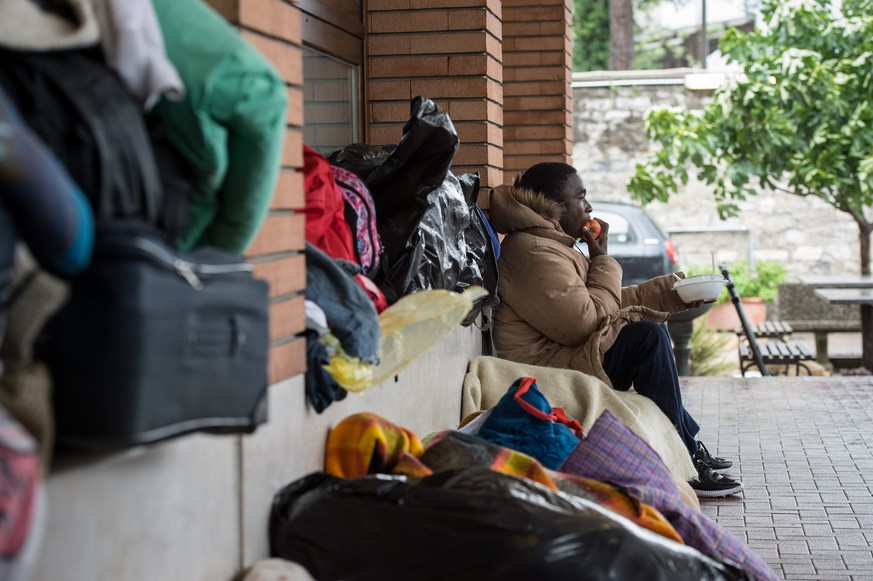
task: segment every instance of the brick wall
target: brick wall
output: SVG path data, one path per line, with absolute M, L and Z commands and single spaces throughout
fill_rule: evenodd
M 410 115 L 409 105 L 412 98 L 420 95 L 431 99 L 451 117 L 462 143 L 451 168 L 454 173 L 479 172 L 484 188 L 502 182 L 503 112 L 501 26 L 499 0 L 370 0 L 366 17 L 368 61 L 367 104 L 369 119 L 367 141 L 372 144 L 396 143 L 402 135 L 402 127 Z
M 282 159 L 282 170 L 267 219 L 245 256 L 254 263 L 255 276 L 267 280 L 271 286 L 269 380 L 272 384 L 305 372 L 305 340 L 297 335 L 304 330 L 303 293 L 305 286 L 305 264 L 303 255 L 305 224 L 304 216 L 295 211 L 304 207 L 304 193 L 302 169 L 303 84 L 301 42 L 301 22 L 299 9 L 285 0 L 210 0 L 210 4 L 232 23 L 240 28 L 241 34 L 269 60 L 287 83 L 288 91 L 287 131 Z
M 462 143 L 452 168 L 455 173 L 479 172 L 484 191 L 479 204 L 487 208 L 487 189 L 504 182 L 504 170 L 515 172 L 543 160 L 570 161 L 572 151 L 570 83 L 570 2 L 558 0 L 370 0 L 367 13 L 366 114 L 368 121 L 363 141 L 372 144 L 394 143 L 401 137 L 403 124 L 408 120 L 410 100 L 418 94 L 432 99 L 452 118 Z M 295 212 L 304 206 L 302 167 L 303 119 L 303 87 L 300 11 L 288 0 L 209 0 L 272 63 L 288 83 L 288 125 L 282 171 L 267 221 L 246 255 L 254 263 L 256 275 L 269 281 L 271 288 L 271 346 L 269 376 L 272 384 L 305 371 L 305 341 L 297 335 L 304 329 L 302 292 L 305 286 L 304 216 Z
M 534 164 L 543 161 L 555 161 L 572 162 L 572 100 L 570 95 L 572 43 L 570 33 L 572 1 L 568 0 L 504 0 L 503 5 L 504 116 L 504 168 L 508 178 Z

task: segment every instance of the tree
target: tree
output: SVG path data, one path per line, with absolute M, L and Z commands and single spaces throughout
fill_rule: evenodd
M 609 21 L 608 0 L 574 0 L 573 27 L 574 34 L 573 55 L 573 71 L 585 71 L 604 70 L 608 67 L 610 48 Z
M 639 164 L 627 187 L 643 203 L 655 199 L 666 201 L 677 189 L 676 178 L 687 184 L 689 164 L 698 169 L 698 178 L 711 186 L 722 218 L 739 213 L 736 202 L 765 188 L 806 197 L 815 196 L 851 216 L 858 226 L 861 274 L 870 275 L 871 206 L 873 202 L 873 0 L 843 0 L 839 9 L 824 0 L 765 0 L 762 11 L 767 25 L 763 31 L 752 33 L 729 32 L 719 45 L 731 62 L 741 65 L 743 72 L 715 93 L 713 102 L 700 114 L 655 109 L 647 115 L 647 134 L 663 146 L 644 164 Z M 873 371 L 873 305 L 861 304 L 862 364 Z
M 632 0 L 609 0 L 609 17 L 610 53 L 608 66 L 610 70 L 627 70 L 633 68 L 634 56 L 634 29 L 633 6 Z
M 712 186 L 721 219 L 738 214 L 737 200 L 743 200 L 764 188 L 804 196 L 816 196 L 853 218 L 858 226 L 862 274 L 870 274 L 871 205 L 873 201 L 873 0 L 843 0 L 841 9 L 833 11 L 827 0 L 765 0 L 762 12 L 767 28 L 753 33 L 728 32 L 720 42 L 720 49 L 743 69 L 714 94 L 712 102 L 700 113 L 658 109 L 648 112 L 646 122 L 648 137 L 662 146 L 643 164 L 638 165 L 627 186 L 634 197 L 644 203 L 654 200 L 667 201 L 677 190 L 677 180 L 687 184 L 690 165 L 697 169 L 697 178 Z
M 620 70 L 647 68 L 662 68 L 662 64 L 650 54 L 643 54 L 640 59 L 637 37 L 639 29 L 635 22 L 635 12 L 645 11 L 658 4 L 660 0 L 574 0 L 573 25 L 574 38 L 573 47 L 573 71 Z M 677 5 L 682 5 L 689 0 L 670 0 Z

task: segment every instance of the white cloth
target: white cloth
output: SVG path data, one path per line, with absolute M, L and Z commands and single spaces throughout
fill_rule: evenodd
M 461 419 L 476 411 L 491 409 L 507 391 L 515 380 L 525 375 L 537 378 L 537 386 L 553 407 L 561 407 L 571 417 L 579 421 L 586 433 L 605 408 L 620 421 L 649 444 L 662 458 L 678 481 L 687 481 L 696 477 L 697 473 L 687 449 L 674 426 L 652 400 L 636 393 L 616 391 L 596 377 L 573 370 L 524 365 L 493 357 L 480 356 L 471 361 L 463 383 Z
M 329 332 L 329 328 L 326 315 L 322 308 L 316 303 L 309 300 L 304 300 L 304 312 L 307 329 L 311 329 L 316 330 L 321 337 Z
M 458 428 L 459 432 L 470 435 L 474 435 L 478 434 L 481 427 L 487 420 L 490 417 L 492 410 L 490 409 L 481 413 L 468 423 L 462 427 Z
M 0 46 L 15 50 L 42 51 L 74 49 L 96 45 L 99 41 L 100 33 L 95 15 L 88 0 L 66 0 L 77 20 L 75 24 L 62 16 L 42 9 L 34 0 L 0 0 Z
M 184 94 L 184 85 L 176 69 L 166 56 L 163 35 L 152 4 L 150 0 L 91 0 L 100 28 L 102 45 L 108 65 L 117 72 L 128 90 L 135 96 L 146 111 L 150 110 L 163 95 L 175 100 L 181 99 Z

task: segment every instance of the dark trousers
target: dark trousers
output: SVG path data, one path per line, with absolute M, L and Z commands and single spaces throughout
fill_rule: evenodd
M 695 437 L 699 430 L 699 425 L 685 409 L 682 402 L 677 370 L 669 336 L 665 326 L 649 321 L 643 321 L 628 325 L 621 330 L 614 345 L 605 353 L 603 364 L 604 369 L 616 390 L 627 391 L 632 385 L 636 392 L 653 400 L 675 426 L 690 453 L 693 454 L 697 448 Z

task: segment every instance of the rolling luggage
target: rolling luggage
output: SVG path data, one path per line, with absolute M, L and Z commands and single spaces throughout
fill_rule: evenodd
M 48 322 L 37 345 L 37 356 L 51 369 L 58 444 L 81 449 L 114 448 L 155 442 L 195 431 L 226 432 L 250 432 L 266 420 L 268 329 L 268 283 L 253 278 L 251 265 L 234 256 L 215 249 L 203 249 L 182 256 L 166 243 L 156 230 L 141 224 L 110 221 L 98 224 L 92 265 L 72 281 L 70 301 Z

